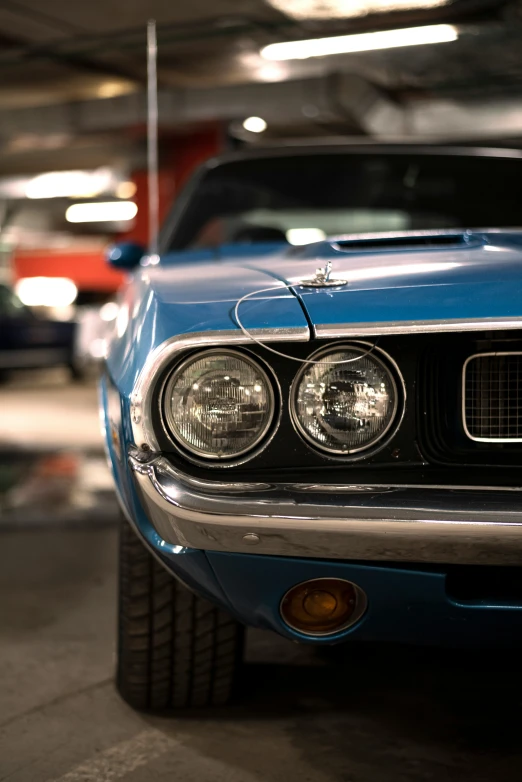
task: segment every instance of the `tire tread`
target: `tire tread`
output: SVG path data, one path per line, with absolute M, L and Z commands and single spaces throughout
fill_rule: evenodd
M 230 699 L 240 663 L 243 641 L 243 626 L 221 609 L 191 592 L 166 571 L 146 549 L 126 520 L 122 518 L 120 525 L 120 558 L 117 686 L 123 698 L 136 709 L 152 710 L 222 705 Z

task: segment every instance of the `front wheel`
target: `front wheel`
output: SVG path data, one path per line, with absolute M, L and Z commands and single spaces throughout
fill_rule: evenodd
M 160 565 L 144 546 L 126 520 L 122 518 L 120 524 L 119 615 L 117 686 L 124 700 L 137 709 L 167 709 L 225 704 L 230 698 L 241 661 L 244 627 L 225 612 L 191 592 Z

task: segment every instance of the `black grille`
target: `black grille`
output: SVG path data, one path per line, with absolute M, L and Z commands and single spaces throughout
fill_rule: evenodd
M 522 441 L 522 353 L 490 353 L 471 357 L 465 364 L 463 386 L 463 409 L 465 429 L 470 438 L 479 441 Z

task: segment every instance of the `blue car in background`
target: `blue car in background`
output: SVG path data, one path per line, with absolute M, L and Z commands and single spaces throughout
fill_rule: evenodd
M 76 324 L 70 321 L 66 322 L 39 317 L 22 303 L 10 286 L 0 283 L 0 377 L 4 377 L 13 370 L 45 368 L 66 365 L 74 377 L 78 376 L 75 354 Z
M 110 262 L 133 271 L 120 300 L 101 386 L 101 402 L 109 460 L 122 510 L 120 565 L 118 687 L 124 698 L 136 708 L 168 708 L 223 703 L 230 697 L 241 661 L 244 625 L 268 629 L 297 642 L 321 645 L 360 640 L 477 645 L 508 643 L 521 626 L 522 481 L 522 232 L 522 152 L 504 149 L 350 146 L 332 144 L 239 151 L 206 164 L 179 199 L 164 227 L 159 257 L 129 243 L 112 248 Z

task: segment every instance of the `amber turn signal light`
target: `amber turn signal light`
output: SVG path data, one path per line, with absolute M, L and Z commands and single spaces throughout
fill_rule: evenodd
M 281 616 L 288 626 L 304 634 L 316 636 L 333 634 L 347 628 L 360 619 L 366 609 L 367 601 L 365 593 L 356 585 L 343 579 L 327 578 L 321 578 L 300 583 L 289 590 L 285 595 L 281 603 Z

